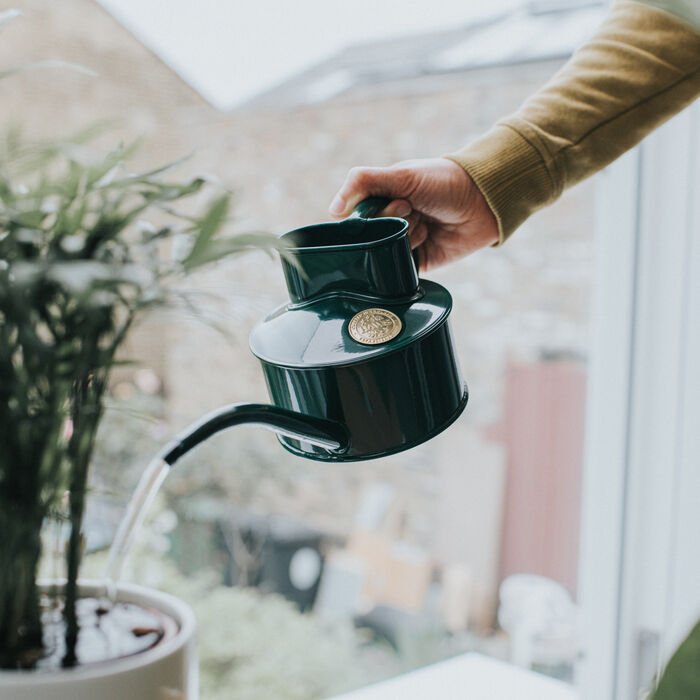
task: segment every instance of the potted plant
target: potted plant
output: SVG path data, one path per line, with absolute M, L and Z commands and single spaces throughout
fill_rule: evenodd
M 174 210 L 174 203 L 202 192 L 206 185 L 202 178 L 173 183 L 168 166 L 136 175 L 124 173 L 124 164 L 132 149 L 119 148 L 97 162 L 84 158 L 84 145 L 75 142 L 29 149 L 10 136 L 0 154 L 0 669 L 0 696 L 5 700 L 25 698 L 165 698 L 196 697 L 192 613 L 176 599 L 133 587 L 121 587 L 114 603 L 104 603 L 104 588 L 96 584 L 81 586 L 78 579 L 83 545 L 83 525 L 90 463 L 110 376 L 128 332 L 143 312 L 168 302 L 177 279 L 200 266 L 255 245 L 275 246 L 276 239 L 248 235 L 220 238 L 230 199 L 224 193 L 212 198 L 199 215 L 186 216 Z M 58 523 L 53 530 L 65 532 L 65 582 L 41 586 L 37 578 L 42 551 L 42 531 L 48 522 Z M 156 226 L 143 222 L 151 213 L 166 223 Z

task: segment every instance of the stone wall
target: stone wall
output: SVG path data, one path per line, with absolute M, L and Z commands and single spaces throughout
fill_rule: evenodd
M 49 57 L 78 62 L 99 72 L 94 78 L 64 70 L 38 71 L 0 82 L 3 122 L 19 124 L 29 137 L 52 138 L 69 134 L 98 120 L 118 118 L 119 124 L 99 139 L 100 146 L 140 136 L 144 142 L 133 166 L 152 165 L 192 153 L 181 173 L 214 172 L 235 194 L 234 230 L 283 230 L 327 219 L 326 207 L 349 167 L 359 164 L 385 165 L 401 159 L 438 155 L 459 147 L 515 107 L 554 71 L 554 64 L 535 64 L 470 72 L 349 94 L 321 104 L 290 109 L 244 109 L 228 114 L 216 112 L 92 0 L 23 0 L 15 4 L 26 13 L 0 35 L 0 67 Z M 406 454 L 368 464 L 334 467 L 306 463 L 278 448 L 271 434 L 245 430 L 222 438 L 190 460 L 173 488 L 190 488 L 194 482 L 217 482 L 220 493 L 256 510 L 290 512 L 339 534 L 348 531 L 362 486 L 375 479 L 396 484 L 405 511 L 404 537 L 430 550 L 436 537 L 437 494 L 445 489 L 437 475 L 454 472 L 440 464 L 471 460 L 468 445 L 483 440 L 486 429 L 500 419 L 506 362 L 535 358 L 544 350 L 585 355 L 593 239 L 593 197 L 590 183 L 569 191 L 556 205 L 532 218 L 503 249 L 489 249 L 430 275 L 454 294 L 453 329 L 462 367 L 471 390 L 471 405 L 455 426 L 433 442 Z M 278 261 L 253 252 L 200 275 L 189 284 L 223 332 L 185 315 L 159 317 L 141 327 L 130 349 L 158 372 L 164 383 L 170 428 L 177 429 L 207 410 L 230 401 L 265 400 L 266 392 L 256 361 L 247 350 L 247 334 L 257 319 L 286 298 Z

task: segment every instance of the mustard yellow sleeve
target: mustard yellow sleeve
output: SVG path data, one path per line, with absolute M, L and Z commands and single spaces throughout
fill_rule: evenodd
M 554 201 L 565 189 L 598 171 L 636 144 L 648 133 L 693 101 L 700 92 L 700 33 L 680 18 L 666 11 L 632 0 L 619 0 L 594 38 L 577 51 L 549 83 L 536 93 L 514 114 L 498 122 L 489 132 L 461 150 L 447 156 L 465 168 L 485 197 L 498 220 L 501 243 L 536 210 Z

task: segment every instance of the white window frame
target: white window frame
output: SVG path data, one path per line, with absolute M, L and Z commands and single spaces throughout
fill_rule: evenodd
M 700 613 L 700 416 L 700 133 L 700 107 L 695 105 L 679 115 L 599 176 L 596 230 L 597 267 L 592 318 L 592 338 L 587 415 L 586 463 L 583 480 L 579 598 L 582 609 L 583 658 L 578 686 L 583 700 L 637 700 L 638 690 L 665 661 Z

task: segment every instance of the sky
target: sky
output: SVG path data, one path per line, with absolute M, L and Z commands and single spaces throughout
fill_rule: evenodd
M 228 110 L 350 44 L 467 24 L 485 16 L 498 14 L 523 3 L 516 0 L 338 0 L 97 0 L 206 99 L 219 109 Z

